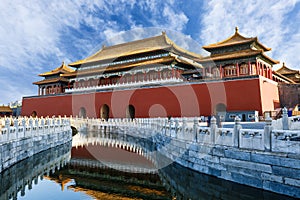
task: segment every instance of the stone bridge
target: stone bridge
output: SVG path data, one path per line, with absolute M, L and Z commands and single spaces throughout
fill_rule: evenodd
M 300 122 L 296 120 L 286 120 L 284 117 L 281 121 L 283 129 L 276 129 L 281 126 L 274 126 L 274 122 L 270 118 L 266 119 L 264 129 L 243 129 L 239 118 L 235 118 L 235 123 L 233 128 L 226 128 L 218 127 L 215 117 L 211 119 L 210 127 L 199 126 L 199 118 L 174 118 L 136 119 L 132 120 L 128 119 L 110 119 L 107 121 L 99 119 L 84 119 L 72 118 L 70 123 L 83 130 L 94 132 L 106 128 L 115 132 L 121 135 L 131 136 L 139 138 L 146 138 L 154 143 L 155 147 L 151 151 L 147 151 L 146 156 L 150 157 L 157 168 L 164 167 L 173 162 L 174 162 L 202 173 L 212 175 L 219 178 L 294 197 L 300 197 L 300 130 L 286 130 L 290 123 L 295 123 L 292 127 L 297 127 Z M 145 154 L 142 147 L 137 147 L 141 151 Z M 135 146 L 132 144 L 124 144 L 124 146 Z M 168 158 L 166 159 L 160 159 L 160 155 Z M 288 122 L 288 126 L 284 125 Z

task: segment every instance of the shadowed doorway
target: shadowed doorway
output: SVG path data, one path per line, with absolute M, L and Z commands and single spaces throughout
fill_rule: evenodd
M 126 110 L 126 118 L 134 119 L 135 117 L 135 109 L 133 105 L 128 105 L 127 109 Z
M 106 104 L 105 104 L 101 106 L 100 111 L 100 118 L 106 120 L 107 121 L 109 117 L 109 110 L 110 110 L 108 105 Z

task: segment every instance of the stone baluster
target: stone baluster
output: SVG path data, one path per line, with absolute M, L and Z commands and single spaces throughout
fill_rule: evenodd
M 33 119 L 31 118 L 29 119 L 29 123 L 30 133 L 29 131 L 30 135 L 25 136 L 27 137 L 30 136 L 31 138 L 32 134 L 33 124 Z
M 213 116 L 211 117 L 210 126 L 211 131 L 210 134 L 210 140 L 211 144 L 215 144 L 216 135 L 217 131 L 217 121 L 215 117 Z
M 175 138 L 177 138 L 177 136 L 179 125 L 179 119 L 177 118 L 175 118 Z
M 19 138 L 19 134 L 20 136 L 19 131 L 19 127 L 18 120 L 16 117 L 13 122 L 14 122 L 14 126 L 16 131 L 16 138 Z
M 195 117 L 193 121 L 193 127 L 194 141 L 197 141 L 197 137 L 198 127 L 198 121 L 199 121 L 197 117 Z
M 170 118 L 169 123 L 169 136 L 172 137 L 172 130 L 174 126 L 174 119 L 172 118 Z
M 241 123 L 241 119 L 237 116 L 235 118 L 235 122 L 233 132 L 233 143 L 234 147 L 239 147 L 239 141 L 240 135 L 239 137 L 240 131 L 240 129 L 242 129 Z
M 44 134 L 44 128 L 45 122 L 44 118 L 41 118 L 41 122 L 40 122 L 42 129 L 42 134 Z
M 288 117 L 288 112 L 286 107 L 285 106 L 282 110 L 282 122 L 283 130 L 289 130 Z
M 187 125 L 187 119 L 184 117 L 182 120 L 182 137 L 185 137 Z
M 266 124 L 264 128 L 264 149 L 267 151 L 271 151 L 272 149 L 272 128 L 273 130 L 272 123 L 272 119 L 269 117 L 265 119 Z

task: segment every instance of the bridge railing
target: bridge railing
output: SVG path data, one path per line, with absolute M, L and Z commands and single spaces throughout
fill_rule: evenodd
M 68 118 L 64 117 L 65 118 L 60 117 L 56 118 L 35 118 L 29 117 L 31 118 L 25 117 L 13 118 L 3 117 L 5 118 L 0 118 L 0 143 L 3 143 L 18 139 L 31 137 L 36 138 L 39 136 L 46 135 L 52 133 L 63 132 L 70 129 L 70 121 Z
M 271 118 L 266 119 L 264 129 L 242 129 L 241 120 L 237 117 L 233 128 L 226 128 L 218 127 L 216 119 L 212 116 L 211 120 L 210 127 L 201 126 L 200 118 L 197 117 L 193 118 L 148 118 L 126 119 L 116 119 L 114 118 L 106 120 L 100 119 L 86 119 L 72 118 L 71 123 L 87 124 L 89 130 L 94 130 L 104 126 L 126 127 L 132 129 L 126 133 L 135 133 L 133 132 L 141 133 L 141 130 L 149 130 L 142 132 L 144 135 L 162 134 L 169 137 L 190 142 L 195 142 L 204 144 L 228 146 L 252 150 L 268 151 L 290 153 L 300 153 L 300 131 L 290 130 L 282 130 L 274 129 Z

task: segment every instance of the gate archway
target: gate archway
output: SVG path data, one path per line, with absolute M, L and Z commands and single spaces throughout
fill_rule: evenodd
M 79 113 L 79 117 L 82 118 L 86 118 L 86 109 L 83 107 L 81 107 Z
M 135 117 L 135 107 L 132 105 L 128 105 L 126 111 L 126 118 L 134 119 Z
M 108 105 L 106 104 L 105 104 L 101 106 L 100 111 L 100 117 L 101 119 L 105 119 L 107 121 L 109 117 L 109 110 L 110 110 Z

